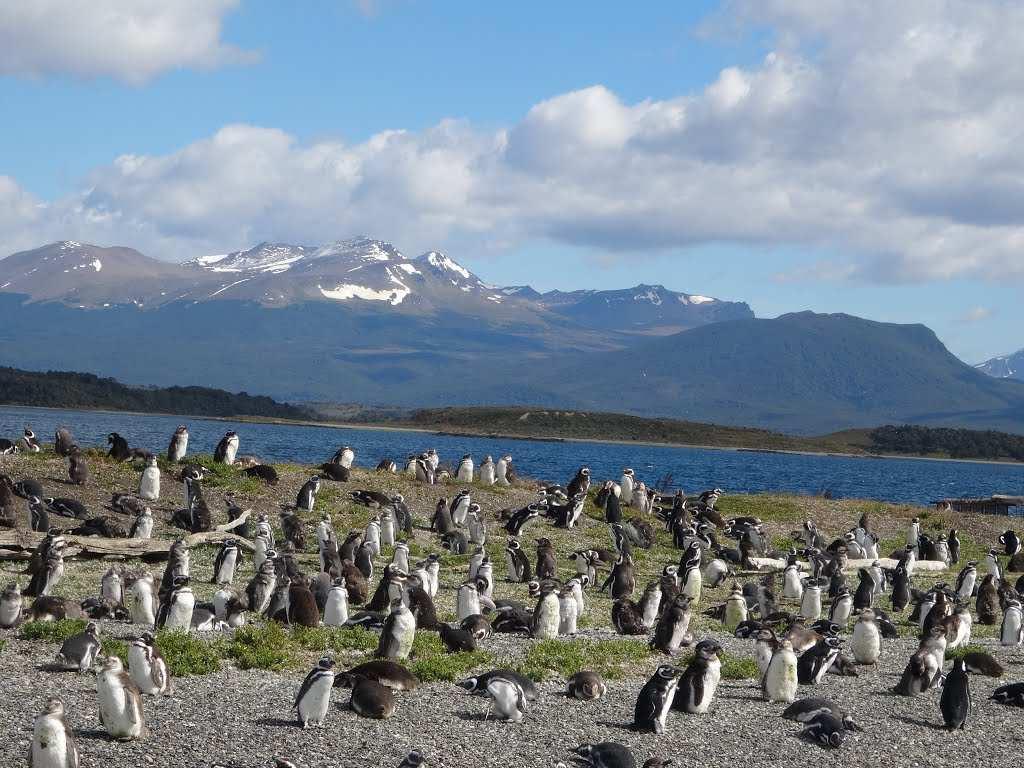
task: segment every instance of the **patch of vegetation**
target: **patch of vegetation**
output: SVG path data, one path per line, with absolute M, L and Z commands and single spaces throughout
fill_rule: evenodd
M 369 652 L 375 650 L 378 644 L 378 634 L 361 627 L 344 628 L 336 627 L 319 627 L 315 628 L 295 627 L 292 631 L 292 637 L 303 649 L 323 654 L 330 652 L 336 653 L 357 652 Z
M 115 656 L 119 658 L 126 667 L 128 663 L 128 657 L 129 645 L 127 641 L 121 639 L 109 637 L 101 637 L 101 651 L 104 656 Z
M 268 622 L 264 624 L 247 625 L 237 629 L 234 636 L 228 644 L 226 654 L 241 669 L 259 669 L 279 671 L 297 666 L 300 658 L 298 645 L 281 625 L 275 622 Z
M 947 651 L 945 659 L 950 662 L 961 658 L 970 653 L 988 653 L 987 649 L 981 645 L 973 644 L 969 644 Z M 979 625 L 975 624 L 974 628 L 972 628 L 972 634 L 974 634 L 973 629 L 977 629 Z
M 795 499 L 774 494 L 732 495 L 727 493 L 719 501 L 716 506 L 725 518 L 740 516 L 748 516 L 757 517 L 765 521 L 784 522 L 794 522 L 801 521 L 804 516 Z
M 179 630 L 180 631 L 162 631 L 157 634 L 155 644 L 167 663 L 173 677 L 200 676 L 220 671 L 222 665 L 222 656 L 227 650 L 225 641 L 219 640 L 208 641 Z
M 651 655 L 647 643 L 639 640 L 565 640 L 553 639 L 539 641 L 533 644 L 516 670 L 536 681 L 541 681 L 553 674 L 565 678 L 584 670 L 592 670 L 609 679 L 622 678 L 631 666 L 644 662 Z
M 28 622 L 22 625 L 20 635 L 25 640 L 41 640 L 45 642 L 62 643 L 69 638 L 84 631 L 87 624 L 86 620 L 72 619 L 66 619 L 54 622 L 40 621 Z
M 468 652 L 447 653 L 438 635 L 434 633 L 420 632 L 415 637 L 408 667 L 410 671 L 423 682 L 443 681 L 452 682 L 464 677 L 472 670 L 491 663 L 494 659 L 491 653 L 480 650 Z
M 720 655 L 722 680 L 743 680 L 758 679 L 760 675 L 756 662 L 751 658 L 736 656 L 723 651 Z M 681 657 L 675 665 L 683 669 L 693 660 L 693 654 L 689 653 Z
M 182 465 L 201 465 L 205 470 L 203 487 L 216 488 L 221 488 L 248 495 L 256 496 L 264 492 L 266 486 L 260 479 L 243 474 L 236 466 L 219 463 L 215 462 L 212 454 L 194 454 L 183 460 Z

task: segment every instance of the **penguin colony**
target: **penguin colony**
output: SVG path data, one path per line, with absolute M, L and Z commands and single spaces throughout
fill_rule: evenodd
M 327 655 L 298 684 L 291 711 L 302 729 L 329 726 L 335 688 L 349 689 L 348 707 L 360 717 L 386 719 L 399 712 L 399 693 L 419 684 L 405 666 L 417 632 L 436 632 L 449 653 L 485 648 L 492 633 L 520 634 L 540 640 L 575 636 L 588 591 L 599 590 L 612 597 L 611 624 L 619 634 L 645 637 L 666 659 L 636 692 L 632 729 L 662 734 L 680 726 L 680 718 L 713 712 L 722 671 L 722 644 L 690 631 L 695 611 L 720 621 L 733 636 L 749 640 L 762 699 L 787 705 L 781 717 L 801 724 L 800 736 L 824 748 L 836 748 L 859 727 L 839 705 L 808 690 L 827 675 L 868 675 L 898 631 L 889 612 L 907 609 L 921 640 L 892 693 L 902 696 L 935 695 L 939 721 L 950 730 L 970 727 L 972 675 L 1001 676 L 1000 664 L 986 653 L 953 653 L 969 644 L 974 623 L 997 625 L 1000 645 L 1024 647 L 1022 603 L 1024 556 L 1018 534 L 1008 529 L 982 561 L 961 562 L 958 531 L 930 535 L 915 517 L 908 526 L 905 545 L 884 556 L 868 513 L 836 538 L 828 538 L 811 519 L 791 534 L 794 547 L 773 551 L 765 524 L 755 517 L 724 517 L 716 506 L 724 492 L 717 488 L 692 497 L 656 493 L 625 468 L 620 479 L 592 488 L 590 470 L 583 466 L 564 486 L 540 484 L 534 501 L 516 509 L 484 511 L 469 486 L 440 497 L 434 510 L 411 510 L 401 494 L 355 489 L 350 499 L 374 511 L 365 529 L 339 533 L 327 512 L 307 531 L 324 483 L 349 482 L 356 451 L 345 445 L 298 489 L 294 504 L 281 509 L 275 528 L 268 513 L 253 515 L 229 502 L 226 515 L 213 513 L 203 493 L 204 466 L 188 462 L 188 429 L 181 425 L 170 440 L 163 472 L 156 456 L 132 447 L 118 432 L 109 434 L 107 459 L 136 464 L 140 477 L 134 493 L 114 493 L 105 514 L 93 514 L 79 499 L 46 495 L 38 479 L 0 474 L 0 527 L 19 527 L 22 516 L 42 537 L 29 562 L 27 587 L 11 582 L 0 595 L 0 629 L 11 629 L 26 621 L 89 617 L 84 631 L 65 640 L 55 658 L 54 669 L 95 674 L 99 725 L 115 740 L 146 738 L 145 697 L 175 695 L 170 671 L 157 646 L 155 631 L 223 632 L 264 619 L 299 626 L 360 626 L 380 631 L 375 660 L 341 671 Z M 154 531 L 152 503 L 179 491 L 183 502 L 166 522 L 183 530 L 160 576 L 111 566 L 102 577 L 98 596 L 78 601 L 54 595 L 64 576 L 68 535 L 148 539 Z M 516 481 L 511 455 L 475 462 L 468 453 L 450 470 L 433 449 L 398 463 L 385 458 L 375 470 L 429 485 L 513 485 Z M 510 669 L 496 669 L 457 681 L 457 688 L 484 701 L 483 718 L 527 725 L 538 694 L 532 680 Z M 30 766 L 68 768 L 79 765 L 79 750 L 62 701 L 54 696 L 34 720 Z M 440 621 L 435 607 L 441 564 L 448 555 L 469 555 L 466 579 L 456 587 L 456 620 Z M 239 454 L 240 435 L 229 431 L 214 450 L 214 463 L 239 464 L 245 474 L 276 486 L 277 470 Z M 576 747 L 572 759 L 592 766 L 635 766 L 635 756 L 622 744 L 610 741 Z M 558 554 L 544 527 L 571 530 L 584 524 L 607 529 L 607 543 Z M 88 459 L 67 428 L 56 432 L 53 451 L 67 460 L 69 487 L 91 483 Z M 658 539 L 675 546 L 680 560 L 665 563 L 659 579 L 638 585 L 634 550 L 650 550 Z M 101 652 L 102 621 L 129 621 L 141 630 L 129 645 L 127 663 Z M 605 697 L 609 690 L 599 674 L 584 669 L 567 679 L 565 695 L 585 702 Z M 212 573 L 193 573 L 188 535 L 215 532 L 220 529 Z M 1024 682 L 998 686 L 991 697 L 1002 705 L 1024 707 Z M 497 579 L 526 586 L 529 603 L 493 598 Z M 414 529 L 428 530 L 436 549 L 421 560 L 410 559 Z M 28 427 L 20 442 L 5 441 L 6 454 L 45 450 Z M 956 568 L 956 580 L 916 589 L 911 578 Z M 704 590 L 727 585 L 729 594 L 719 605 L 700 606 Z M 490 538 L 504 538 L 505 562 L 493 563 L 484 547 Z M 208 581 L 217 588 L 211 602 L 197 601 L 192 581 Z M 298 557 L 316 552 L 319 570 L 303 572 Z M 583 516 L 586 499 L 592 498 L 604 522 Z M 414 750 L 401 765 L 425 765 L 426 757 Z M 245 580 L 240 568 L 251 556 L 252 576 Z M 668 764 L 654 756 L 644 766 Z

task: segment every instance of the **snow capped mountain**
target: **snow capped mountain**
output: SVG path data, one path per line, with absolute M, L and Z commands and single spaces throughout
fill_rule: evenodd
M 1024 381 L 1024 348 L 1015 353 L 1005 356 L 995 357 L 974 367 L 990 376 L 997 378 L 1010 378 Z
M 225 254 L 201 257 L 186 263 L 186 266 L 193 266 L 213 272 L 239 273 L 248 272 L 268 272 L 276 274 L 286 271 L 295 263 L 313 254 L 317 249 L 310 247 L 271 243 L 261 243 L 251 249 Z

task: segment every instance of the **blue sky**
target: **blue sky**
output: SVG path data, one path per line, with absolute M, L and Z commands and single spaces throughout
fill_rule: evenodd
M 51 0 L 50 17 L 0 10 L 0 101 L 4 115 L 0 153 L 0 253 L 63 237 L 132 246 L 160 258 L 181 259 L 270 239 L 312 243 L 364 233 L 392 241 L 409 254 L 442 247 L 490 282 L 547 288 L 618 287 L 643 282 L 749 302 L 761 317 L 807 309 L 926 324 L 969 363 L 1024 346 L 1024 171 L 1018 158 L 1020 89 L 1015 61 L 1022 16 L 1002 3 L 819 4 L 785 0 L 640 4 L 548 3 L 309 2 L 293 7 L 270 1 L 189 0 L 168 11 L 159 3 L 100 0 L 90 5 Z M 124 30 L 156 19 L 159 31 L 126 41 Z

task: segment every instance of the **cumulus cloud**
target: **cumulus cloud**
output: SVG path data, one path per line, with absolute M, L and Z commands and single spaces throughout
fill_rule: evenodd
M 0 3 L 0 74 L 37 76 L 63 74 L 81 77 L 109 76 L 133 84 L 142 83 L 163 72 L 179 68 L 211 68 L 227 63 L 251 60 L 253 56 L 221 41 L 222 19 L 238 5 L 238 0 L 126 0 L 32 0 Z
M 133 244 L 156 255 L 182 258 L 271 239 L 312 243 L 360 232 L 390 238 L 410 251 L 451 244 L 480 249 L 539 238 L 610 252 L 673 249 L 721 241 L 757 246 L 793 246 L 824 255 L 816 262 L 777 279 L 909 281 L 959 278 L 1024 278 L 1024 155 L 1018 151 L 1024 87 L 1017 42 L 1024 36 L 1024 5 L 942 0 L 849 3 L 826 0 L 753 0 L 728 4 L 729 19 L 778 31 L 770 52 L 755 66 L 725 68 L 702 89 L 673 98 L 629 103 L 600 84 L 548 98 L 506 128 L 485 131 L 466 122 L 444 121 L 422 132 L 386 131 L 358 144 L 335 140 L 304 143 L 277 129 L 235 124 L 166 156 L 124 156 L 92 173 L 78 194 L 42 205 L 9 202 L 0 190 L 0 222 L 15 221 L 28 204 L 33 213 L 22 227 L 5 223 L 3 232 L 61 232 L 61 236 Z

